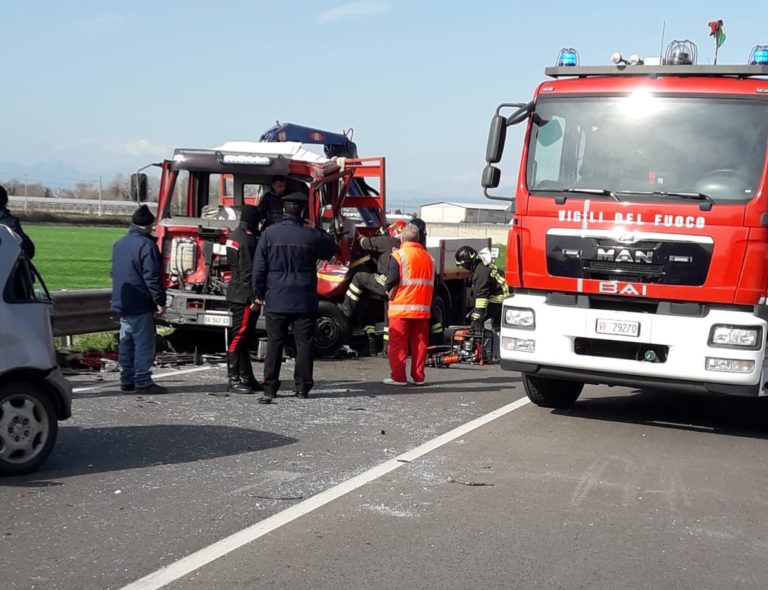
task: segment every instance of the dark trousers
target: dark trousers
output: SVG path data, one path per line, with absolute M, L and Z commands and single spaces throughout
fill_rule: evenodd
M 248 379 L 254 376 L 250 356 L 250 351 L 254 336 L 256 321 L 260 312 L 251 310 L 249 306 L 240 304 L 230 303 L 233 321 L 232 332 L 233 336 L 228 349 L 228 358 L 229 362 L 228 373 L 228 379 L 234 379 L 241 378 Z
M 298 314 L 265 312 L 267 339 L 267 348 L 264 366 L 264 394 L 269 395 L 275 395 L 280 387 L 280 372 L 283 354 L 283 349 L 288 336 L 289 327 L 292 327 L 296 350 L 294 377 L 294 392 L 308 393 L 313 385 L 313 359 L 312 348 L 314 337 L 316 313 Z

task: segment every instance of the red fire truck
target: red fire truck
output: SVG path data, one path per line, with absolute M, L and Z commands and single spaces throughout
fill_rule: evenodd
M 176 149 L 171 159 L 163 162 L 158 200 L 157 237 L 164 263 L 164 280 L 169 295 L 165 321 L 172 326 L 200 328 L 227 328 L 231 326 L 231 315 L 225 301 L 226 286 L 231 275 L 227 262 L 225 245 L 227 236 L 237 225 L 242 204 L 254 204 L 269 187 L 273 174 L 287 176 L 290 191 L 303 191 L 309 196 L 308 221 L 332 234 L 337 242 L 337 252 L 332 260 L 321 263 L 318 269 L 318 292 L 320 296 L 315 344 L 316 352 L 321 355 L 333 354 L 354 333 L 383 333 L 384 300 L 371 299 L 353 324 L 342 314 L 337 304 L 343 299 L 353 272 L 372 261 L 359 247 L 360 237 L 376 234 L 385 224 L 385 158 L 328 158 L 314 153 L 298 142 L 283 141 L 230 142 L 213 149 Z M 467 284 L 468 272 L 454 264 L 453 257 L 457 248 L 467 243 L 479 249 L 490 245 L 488 239 L 450 239 L 429 237 L 428 247 L 436 261 L 438 276 L 435 315 L 446 327 L 451 323 L 464 323 L 464 316 L 472 301 Z M 146 198 L 146 180 L 141 174 L 132 178 L 133 190 L 140 201 Z
M 613 66 L 582 67 L 574 50 L 564 49 L 529 103 L 499 105 L 491 124 L 482 183 L 487 197 L 514 200 L 515 212 L 508 236 L 506 279 L 515 292 L 504 303 L 501 334 L 502 368 L 522 372 L 528 398 L 540 406 L 563 408 L 575 403 L 585 383 L 617 385 L 753 397 L 768 395 L 766 348 L 768 276 L 768 180 L 766 176 L 766 147 L 768 140 L 768 46 L 755 46 L 746 65 L 696 65 L 696 46 L 688 41 L 675 41 L 668 46 L 662 60 L 613 55 Z M 500 186 L 500 163 L 508 126 L 523 123 L 527 125 L 514 198 L 489 193 Z

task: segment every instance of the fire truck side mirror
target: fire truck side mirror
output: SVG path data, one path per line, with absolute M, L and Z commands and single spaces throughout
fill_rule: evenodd
M 506 117 L 497 114 L 492 119 L 488 137 L 486 153 L 486 162 L 490 164 L 497 163 L 500 161 L 503 153 L 506 136 L 506 131 L 508 124 Z
M 147 199 L 147 175 L 143 173 L 139 173 L 135 174 L 132 174 L 130 180 L 130 189 L 131 197 L 139 203 L 145 202 Z
M 482 175 L 481 183 L 482 187 L 486 189 L 497 188 L 500 182 L 501 172 L 499 168 L 490 164 L 484 168 Z

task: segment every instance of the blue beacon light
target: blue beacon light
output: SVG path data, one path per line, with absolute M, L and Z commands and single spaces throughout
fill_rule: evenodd
M 751 65 L 768 65 L 768 45 L 758 45 L 753 48 L 750 54 L 748 62 Z
M 575 49 L 571 48 L 564 48 L 560 50 L 557 60 L 557 66 L 562 67 L 566 67 L 577 66 L 579 62 L 579 58 L 578 53 Z

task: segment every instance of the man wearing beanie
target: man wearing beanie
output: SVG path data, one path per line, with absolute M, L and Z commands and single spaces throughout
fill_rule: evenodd
M 165 310 L 166 295 L 161 276 L 161 258 L 154 237 L 150 234 L 155 217 L 146 205 L 141 205 L 133 214 L 128 234 L 116 242 L 113 247 L 111 276 L 113 281 L 111 308 L 120 315 L 119 363 L 121 368 L 121 391 L 139 394 L 155 394 L 166 393 L 166 389 L 154 383 L 151 377 L 151 370 L 155 354 L 155 336 L 154 313 L 163 314 Z
M 0 185 L 0 225 L 4 225 L 8 227 L 22 239 L 22 249 L 25 255 L 28 259 L 32 259 L 35 254 L 35 247 L 33 242 L 23 230 L 19 219 L 11 214 L 7 208 L 8 202 L 8 195 L 6 189 Z
M 251 205 L 244 205 L 241 210 L 239 226 L 231 233 L 226 243 L 227 260 L 232 274 L 227 288 L 226 299 L 232 313 L 232 332 L 233 336 L 228 349 L 228 392 L 244 394 L 251 394 L 263 388 L 254 376 L 250 356 L 256 321 L 261 307 L 254 303 L 255 297 L 252 287 L 252 263 L 257 244 L 257 228 L 260 218 L 258 209 Z

